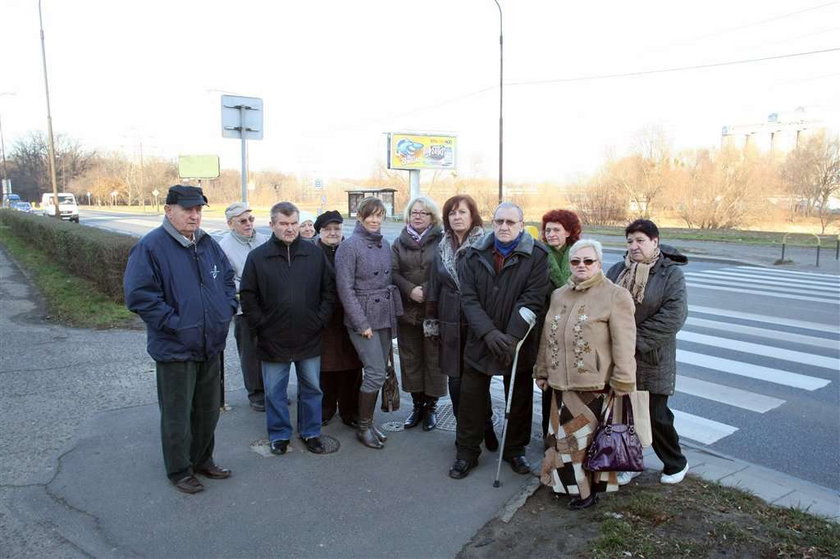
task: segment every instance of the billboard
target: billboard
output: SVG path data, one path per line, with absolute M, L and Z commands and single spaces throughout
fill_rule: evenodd
M 183 179 L 191 178 L 198 179 L 209 179 L 218 178 L 220 173 L 219 157 L 215 155 L 181 155 L 179 158 L 179 177 Z
M 429 169 L 455 169 L 456 163 L 456 149 L 457 137 L 447 135 L 429 135 L 405 133 L 389 133 L 388 138 L 388 169 L 414 170 Z

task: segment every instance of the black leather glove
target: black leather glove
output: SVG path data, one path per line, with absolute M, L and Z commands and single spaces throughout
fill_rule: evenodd
M 484 336 L 484 340 L 489 350 L 494 357 L 499 360 L 505 365 L 510 363 L 512 358 L 512 352 L 515 345 L 515 338 L 498 330 L 492 330 Z

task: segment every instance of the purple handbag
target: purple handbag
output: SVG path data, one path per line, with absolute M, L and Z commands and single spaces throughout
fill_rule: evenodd
M 622 423 L 610 424 L 612 414 L 615 402 L 614 395 L 610 393 L 604 416 L 587 451 L 587 455 L 584 464 L 585 469 L 592 472 L 613 471 L 626 471 L 639 472 L 644 470 L 642 446 L 634 426 L 630 397 L 623 396 L 623 402 Z

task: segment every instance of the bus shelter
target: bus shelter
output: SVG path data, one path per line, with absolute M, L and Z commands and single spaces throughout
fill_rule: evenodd
M 379 189 L 368 189 L 348 190 L 348 213 L 350 217 L 356 217 L 359 203 L 366 197 L 374 197 L 380 199 L 384 204 L 386 211 L 386 218 L 394 218 L 395 194 L 397 190 L 393 188 L 381 188 Z

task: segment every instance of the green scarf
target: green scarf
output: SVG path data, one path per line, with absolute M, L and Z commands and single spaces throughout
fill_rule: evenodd
M 555 288 L 559 288 L 566 284 L 571 275 L 571 271 L 569 261 L 569 246 L 564 244 L 559 250 L 549 246 L 549 259 L 548 257 L 550 279 Z

